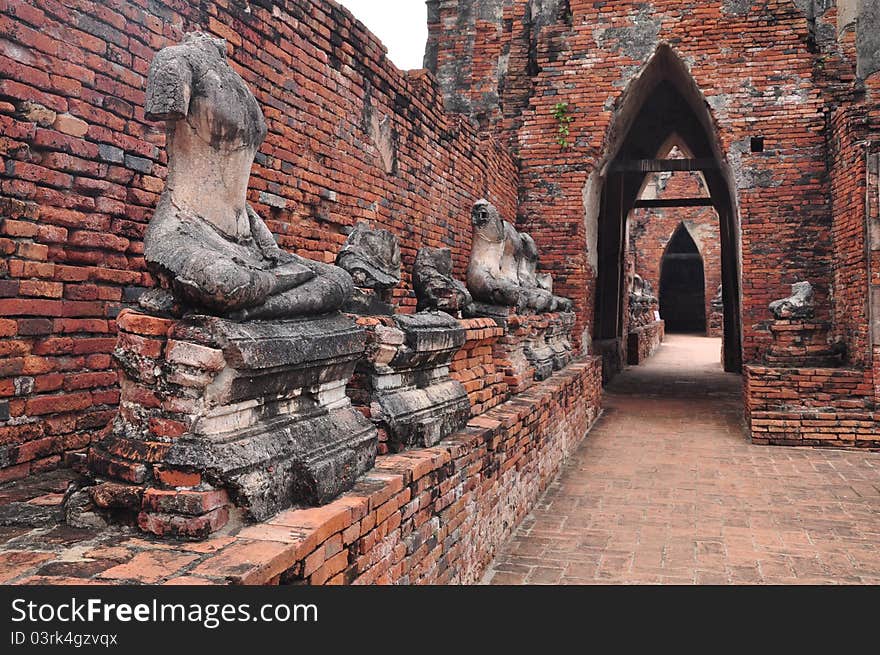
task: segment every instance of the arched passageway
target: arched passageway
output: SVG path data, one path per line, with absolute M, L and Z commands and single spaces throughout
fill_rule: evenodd
M 627 287 L 626 270 L 626 252 L 628 221 L 632 209 L 649 206 L 713 206 L 718 213 L 720 225 L 724 321 L 724 370 L 738 373 L 742 366 L 740 311 L 739 234 L 737 210 L 728 168 L 706 103 L 685 65 L 668 46 L 662 45 L 643 72 L 624 94 L 615 123 L 609 135 L 600 175 L 593 178 L 585 193 L 585 199 L 597 194 L 597 274 L 594 323 L 594 346 L 605 358 L 606 367 L 622 369 L 626 325 L 625 312 Z M 690 198 L 647 201 L 639 199 L 648 174 L 665 171 L 700 171 L 704 177 L 710 198 Z M 689 156 L 683 159 L 658 159 L 668 154 L 670 138 L 678 139 Z
M 705 276 L 703 259 L 694 240 L 682 222 L 676 230 L 671 239 L 662 258 L 659 294 L 659 301 L 661 318 L 665 321 L 667 332 L 693 333 L 703 334 L 706 330 Z

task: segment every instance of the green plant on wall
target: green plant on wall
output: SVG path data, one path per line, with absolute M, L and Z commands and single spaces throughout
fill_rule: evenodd
M 574 119 L 568 112 L 569 106 L 567 102 L 560 102 L 555 105 L 553 109 L 553 115 L 558 123 L 557 142 L 563 150 L 570 147 L 570 143 L 568 139 L 570 135 L 570 125 Z

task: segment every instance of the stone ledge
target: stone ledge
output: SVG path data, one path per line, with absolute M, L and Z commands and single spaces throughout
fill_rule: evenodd
M 639 365 L 655 354 L 665 339 L 665 322 L 661 320 L 646 325 L 635 328 L 629 332 L 627 340 L 627 363 L 630 365 Z

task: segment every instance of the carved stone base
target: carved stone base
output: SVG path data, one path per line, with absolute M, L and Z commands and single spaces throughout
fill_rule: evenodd
M 498 305 L 494 305 L 478 302 L 473 302 L 463 313 L 466 318 L 492 318 L 500 327 L 507 327 L 507 322 L 511 317 L 516 315 L 514 308 Z
M 551 320 L 546 333 L 546 342 L 553 352 L 553 370 L 560 370 L 566 367 L 574 358 L 574 350 L 571 341 L 571 337 L 576 321 L 576 314 L 572 312 L 564 312 L 555 314 L 555 318 Z
M 547 344 L 542 333 L 526 344 L 524 348 L 524 355 L 531 365 L 534 371 L 534 380 L 538 381 L 542 381 L 550 377 L 554 370 L 554 365 L 555 353 Z
M 540 316 L 531 317 L 520 322 L 525 329 L 523 352 L 526 359 L 534 370 L 534 380 L 543 381 L 553 374 L 556 352 L 547 344 L 546 335 L 551 322 L 545 314 Z
M 92 498 L 99 507 L 139 510 L 138 522 L 145 530 L 177 537 L 199 538 L 223 525 L 230 501 L 259 521 L 295 504 L 323 504 L 352 486 L 356 478 L 374 465 L 377 438 L 375 427 L 352 407 L 344 389 L 365 349 L 365 332 L 340 314 L 312 319 L 237 323 L 203 315 L 174 321 L 123 311 L 118 320 L 120 331 L 115 355 L 122 369 L 120 411 L 107 434 L 91 449 L 89 471 L 100 480 L 112 481 L 96 488 Z
M 413 315 L 398 315 L 372 325 L 369 331 L 370 339 L 366 357 L 361 363 L 352 394 L 355 404 L 369 408 L 369 416 L 386 434 L 389 449 L 397 451 L 414 446 L 432 446 L 464 425 L 470 417 L 470 403 L 463 385 L 450 377 L 450 362 L 465 342 L 466 332 L 457 320 L 443 313 L 425 312 Z

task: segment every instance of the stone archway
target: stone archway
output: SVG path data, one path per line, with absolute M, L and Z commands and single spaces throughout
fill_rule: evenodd
M 720 144 L 708 105 L 684 63 L 666 44 L 660 46 L 637 79 L 632 82 L 617 104 L 615 120 L 607 135 L 604 157 L 583 191 L 588 225 L 595 216 L 590 247 L 594 252 L 591 262 L 597 273 L 594 324 L 594 345 L 613 372 L 622 368 L 626 326 L 626 249 L 628 222 L 631 211 L 637 207 L 647 174 L 666 171 L 701 171 L 709 191 L 709 198 L 663 200 L 669 202 L 709 204 L 715 208 L 720 220 L 724 314 L 724 366 L 726 371 L 739 372 L 742 367 L 740 249 L 738 216 L 732 176 Z M 690 156 L 679 160 L 656 159 L 666 153 L 671 138 L 681 142 Z

